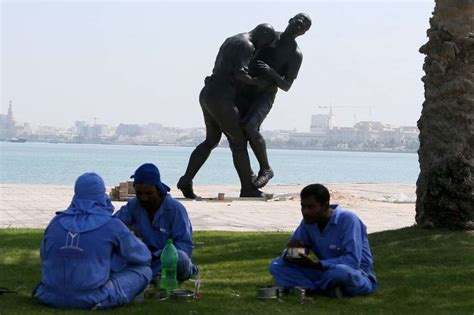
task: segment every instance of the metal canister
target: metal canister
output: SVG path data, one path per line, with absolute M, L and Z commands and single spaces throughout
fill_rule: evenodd
M 286 292 L 284 287 L 278 286 L 276 286 L 275 289 L 276 289 L 278 298 L 280 298 L 286 294 L 288 292 Z
M 146 289 L 144 293 L 146 298 L 150 298 L 158 300 L 164 300 L 168 298 L 168 296 L 165 289 L 157 288 L 148 288 L 150 289 Z
M 171 291 L 171 299 L 175 300 L 176 301 L 190 301 L 194 300 L 195 296 L 194 292 L 190 290 L 184 289 L 176 289 Z
M 277 287 L 270 286 L 268 287 L 260 288 L 257 290 L 258 298 L 264 300 L 270 299 L 274 299 L 278 298 L 278 292 Z
M 287 250 L 287 256 L 293 258 L 300 258 L 300 254 L 305 254 L 305 248 L 293 247 L 289 247 Z
M 304 302 L 306 298 L 306 288 L 302 287 L 295 287 L 295 292 L 299 298 L 301 304 L 304 304 Z

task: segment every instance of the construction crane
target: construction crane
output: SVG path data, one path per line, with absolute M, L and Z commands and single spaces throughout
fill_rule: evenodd
M 368 108 L 369 110 L 369 122 L 371 122 L 372 108 L 373 106 L 368 105 L 366 106 L 318 106 L 318 108 L 330 109 L 329 110 L 329 119 L 332 119 L 333 115 L 334 116 L 333 112 L 333 108 Z M 354 110 L 354 125 L 357 121 L 356 120 L 356 115 Z

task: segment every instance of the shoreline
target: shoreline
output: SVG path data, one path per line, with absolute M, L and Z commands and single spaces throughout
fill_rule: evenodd
M 100 143 L 78 142 L 64 142 L 42 141 L 28 141 L 21 143 L 29 143 L 52 144 L 62 144 L 85 145 L 120 145 L 127 146 L 166 147 L 189 148 L 194 148 L 198 145 L 190 145 L 168 144 L 157 144 L 135 143 Z M 338 149 L 309 148 L 287 148 L 271 147 L 271 146 L 266 148 L 269 150 L 274 150 L 297 151 L 311 151 L 334 152 L 350 152 L 373 153 L 396 153 L 417 154 L 418 149 L 414 150 L 395 151 L 391 150 L 360 150 Z M 218 148 L 230 148 L 226 145 L 219 145 Z M 6 139 L 5 141 L 0 141 L 0 143 L 13 143 Z

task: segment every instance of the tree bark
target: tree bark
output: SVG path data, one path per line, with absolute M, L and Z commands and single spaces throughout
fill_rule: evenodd
M 420 52 L 426 55 L 423 68 L 426 74 L 422 79 L 425 89 L 425 97 L 421 117 L 418 122 L 420 133 L 419 161 L 421 170 L 417 183 L 416 222 L 423 227 L 446 227 L 452 229 L 474 229 L 474 193 L 473 188 L 474 160 L 473 156 L 474 142 L 474 0 L 437 0 L 433 16 L 430 20 L 430 28 L 427 32 L 429 41 L 420 48 Z

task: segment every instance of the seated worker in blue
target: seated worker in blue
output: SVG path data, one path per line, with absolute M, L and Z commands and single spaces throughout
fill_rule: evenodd
M 344 210 L 338 205 L 330 205 L 330 195 L 327 188 L 319 184 L 312 184 L 304 188 L 300 194 L 303 219 L 291 238 L 287 248 L 302 247 L 306 248 L 306 254 L 299 254 L 299 258 L 290 258 L 285 251 L 282 257 L 274 259 L 270 265 L 270 272 L 277 283 L 282 286 L 289 288 L 297 286 L 304 287 L 314 292 L 340 298 L 343 295 L 350 296 L 371 294 L 376 288 L 378 283 L 373 272 L 373 262 L 368 239 L 366 227 L 354 213 Z M 309 249 L 316 255 L 315 260 L 307 255 Z
M 192 237 L 192 227 L 185 207 L 168 194 L 170 188 L 161 182 L 160 174 L 158 168 L 153 164 L 147 163 L 140 166 L 131 177 L 134 179 L 134 186 L 136 193 L 136 197 L 132 199 L 117 212 L 115 216 L 120 219 L 133 231 L 140 237 L 147 246 L 152 255 L 152 262 L 151 266 L 154 278 L 160 274 L 161 268 L 160 256 L 162 251 L 166 244 L 168 239 L 172 239 L 178 253 L 178 258 L 177 277 L 180 282 L 188 279 L 198 273 L 198 267 L 191 261 L 193 248 Z
M 57 212 L 45 231 L 40 250 L 42 270 L 42 280 L 32 293 L 32 297 L 52 307 L 67 308 L 81 308 L 85 309 L 113 307 L 129 303 L 146 288 L 152 277 L 152 272 L 150 267 L 151 256 L 145 244 L 137 239 L 124 223 L 112 216 L 114 208 L 106 194 L 106 189 L 102 178 L 94 173 L 85 173 L 75 181 L 74 196 L 70 205 L 65 211 Z M 120 257 L 125 263 L 124 268 L 116 273 L 112 269 L 112 256 Z

